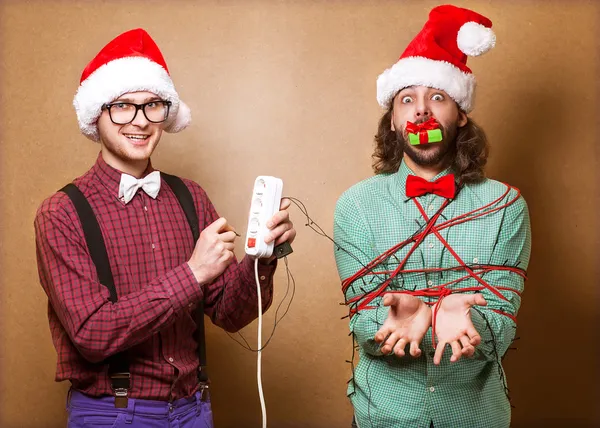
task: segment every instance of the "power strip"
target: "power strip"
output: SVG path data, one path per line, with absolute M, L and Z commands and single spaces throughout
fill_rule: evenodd
M 245 252 L 251 257 L 255 258 L 254 264 L 256 287 L 257 285 L 258 309 L 257 368 L 257 380 L 262 416 L 262 428 L 267 428 L 267 420 L 266 407 L 262 385 L 261 365 L 262 347 L 262 301 L 260 283 L 258 273 L 258 258 L 271 258 L 274 248 L 274 241 L 268 244 L 265 243 L 265 238 L 270 232 L 266 225 L 268 221 L 280 208 L 283 185 L 282 179 L 269 176 L 258 176 L 255 181 L 253 190 L 245 244 Z
M 248 225 L 245 246 L 245 252 L 252 257 L 259 258 L 268 258 L 273 254 L 274 242 L 267 244 L 263 241 L 270 231 L 267 227 L 266 224 L 273 215 L 279 211 L 281 201 L 283 185 L 283 181 L 279 178 L 268 176 L 258 176 L 255 181 L 252 196 L 252 200 L 248 220 Z

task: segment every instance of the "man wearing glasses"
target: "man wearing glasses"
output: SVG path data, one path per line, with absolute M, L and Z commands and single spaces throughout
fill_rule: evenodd
M 150 158 L 163 132 L 180 132 L 190 123 L 190 110 L 179 98 L 159 48 L 144 30 L 136 29 L 122 34 L 106 45 L 84 70 L 74 102 L 81 133 L 100 144 L 100 153 L 95 164 L 88 172 L 43 202 L 36 215 L 35 224 L 39 277 L 49 302 L 48 313 L 52 338 L 58 355 L 56 381 L 69 380 L 72 384 L 69 400 L 69 427 L 115 426 L 146 427 L 213 427 L 204 357 L 202 309 L 215 324 L 229 331 L 236 331 L 251 322 L 258 314 L 254 264 L 247 257 L 238 263 L 233 253 L 236 234 L 224 218 L 220 218 L 204 190 L 196 183 L 154 170 Z M 286 211 L 290 201 L 284 200 L 281 209 L 270 221 L 271 235 L 266 239 L 277 244 L 293 241 L 296 233 Z M 259 262 L 257 275 L 262 289 L 264 311 L 271 305 L 275 259 Z

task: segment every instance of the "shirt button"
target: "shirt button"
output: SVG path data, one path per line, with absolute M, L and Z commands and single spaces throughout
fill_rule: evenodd
M 431 280 L 429 280 L 427 284 L 430 286 L 434 285 L 433 284 L 433 281 Z
M 147 211 L 148 211 L 147 206 L 144 206 L 144 210 Z
M 267 278 L 263 275 L 264 276 L 260 276 L 260 280 L 263 281 Z
M 168 358 L 170 359 L 168 359 L 170 363 L 173 363 L 174 361 L 175 360 L 171 357 Z
M 429 248 L 433 248 L 434 247 L 434 243 L 432 241 L 429 245 Z
M 152 243 L 152 249 L 155 249 L 155 245 L 156 244 Z
M 428 207 L 429 211 L 433 211 L 434 210 L 434 206 L 432 205 L 431 205 Z
M 435 390 L 435 389 L 433 386 L 429 388 L 430 392 L 434 392 Z
M 474 262 L 475 264 L 479 262 L 478 258 L 474 258 L 473 260 L 473 264 Z

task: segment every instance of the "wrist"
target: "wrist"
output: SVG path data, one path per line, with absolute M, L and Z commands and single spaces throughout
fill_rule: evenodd
M 188 261 L 187 263 L 198 284 L 202 286 L 207 284 L 209 282 L 208 279 L 206 272 L 202 265 L 198 266 L 192 264 Z

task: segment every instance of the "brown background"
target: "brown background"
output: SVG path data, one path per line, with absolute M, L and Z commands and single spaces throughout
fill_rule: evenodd
M 2 1 L 0 8 L 0 136 L 1 229 L 0 246 L 0 427 L 59 427 L 65 424 L 64 400 L 68 385 L 54 383 L 55 356 L 46 319 L 46 299 L 37 279 L 32 221 L 37 207 L 45 197 L 90 167 L 99 148 L 79 134 L 71 103 L 83 67 L 103 45 L 120 32 L 141 26 L 149 31 L 163 51 L 180 95 L 192 108 L 194 124 L 181 135 L 166 135 L 152 160 L 159 169 L 194 179 L 206 189 L 220 213 L 244 233 L 252 180 L 261 173 L 284 178 L 284 193 L 304 201 L 313 217 L 330 234 L 335 200 L 346 188 L 369 175 L 372 138 L 381 112 L 375 100 L 375 82 L 379 73 L 392 64 L 421 27 L 435 2 L 287 1 L 70 1 Z M 592 426 L 600 422 L 597 412 L 597 279 L 596 122 L 598 117 L 597 5 L 596 1 L 456 1 L 492 18 L 498 38 L 496 49 L 469 62 L 479 81 L 478 103 L 473 116 L 487 131 L 493 147 L 488 175 L 520 187 L 530 206 L 534 244 L 525 296 L 519 318 L 518 349 L 505 359 L 514 406 L 514 426 Z M 351 346 L 343 309 L 331 244 L 305 227 L 299 210 L 291 210 L 299 232 L 289 264 L 297 280 L 297 294 L 290 310 L 263 356 L 265 394 L 271 427 L 348 427 L 352 413 L 345 392 Z M 255 355 L 240 348 L 221 331 L 210 326 L 208 336 L 215 418 L 218 427 L 259 427 L 260 413 L 255 376 Z M 276 303 L 286 288 L 283 268 L 277 273 Z M 243 332 L 254 346 L 256 328 L 254 324 Z M 274 310 L 265 319 L 265 335 L 273 321 Z

